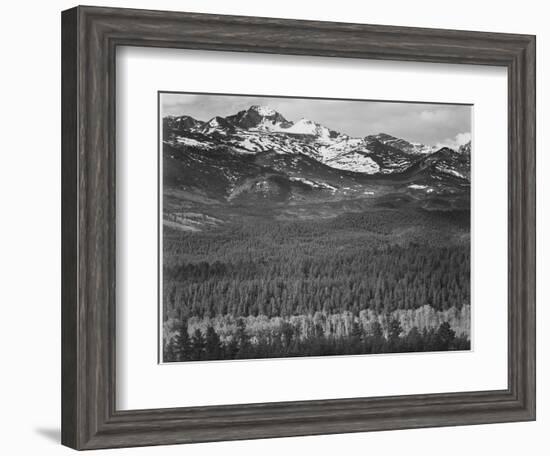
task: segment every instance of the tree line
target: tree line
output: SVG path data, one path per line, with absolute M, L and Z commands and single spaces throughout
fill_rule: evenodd
M 470 342 L 465 335 L 458 337 L 447 322 L 443 322 L 436 328 L 426 328 L 421 331 L 415 326 L 405 334 L 398 319 L 391 319 L 385 332 L 380 322 L 374 322 L 370 332 L 366 333 L 358 323 L 354 324 L 348 336 L 342 337 L 327 336 L 321 331 L 302 339 L 291 324 L 283 324 L 279 330 L 262 337 L 252 337 L 247 333 L 245 321 L 241 317 L 238 321 L 235 333 L 224 343 L 212 325 L 208 326 L 204 334 L 198 327 L 189 335 L 186 319 L 181 321 L 174 336 L 164 345 L 163 362 L 245 359 L 310 356 L 342 355 L 460 350 L 470 350 Z
M 470 261 L 469 248 L 465 246 L 434 247 L 427 245 L 400 246 L 395 245 L 377 249 L 359 246 L 355 252 L 340 251 L 336 248 L 308 256 L 297 253 L 294 257 L 285 257 L 284 253 L 265 260 L 250 261 L 239 257 L 224 261 L 181 262 L 177 267 L 164 269 L 163 295 L 167 312 L 178 318 L 193 316 L 204 317 L 229 314 L 236 316 L 258 315 L 279 316 L 314 313 L 318 311 L 332 313 L 348 310 L 357 315 L 362 309 L 373 309 L 378 313 L 404 309 L 414 309 L 428 304 L 438 311 L 454 307 L 459 309 L 470 301 Z

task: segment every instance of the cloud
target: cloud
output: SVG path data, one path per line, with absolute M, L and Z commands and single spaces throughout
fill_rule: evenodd
M 167 93 L 162 96 L 162 114 L 189 115 L 197 119 L 207 121 L 216 115 L 227 116 L 248 108 L 251 104 L 266 105 L 276 110 L 289 120 L 294 121 L 305 117 L 337 131 L 356 137 L 361 137 L 382 132 L 413 142 L 417 142 L 429 145 L 444 144 L 455 145 L 459 140 L 458 135 L 471 129 L 471 106 L 406 102 L 363 101 L 267 97 L 257 96 L 175 93 Z
M 453 138 L 449 138 L 439 142 L 436 146 L 438 149 L 444 147 L 448 147 L 455 150 L 458 150 L 458 148 L 466 143 L 471 140 L 471 132 L 462 132 L 464 133 L 459 133 Z
M 424 122 L 437 123 L 448 121 L 451 116 L 448 109 L 443 109 L 439 109 L 423 110 L 419 115 L 419 119 Z
M 201 95 L 190 94 L 186 94 L 183 96 L 180 94 L 175 95 L 170 93 L 161 93 L 161 102 L 164 115 L 169 114 L 178 114 L 185 111 L 186 107 L 191 106 L 199 101 L 200 101 Z

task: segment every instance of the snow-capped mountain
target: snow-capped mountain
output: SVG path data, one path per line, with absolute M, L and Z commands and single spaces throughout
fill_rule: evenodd
M 164 118 L 164 124 L 166 132 L 179 132 L 183 133 L 190 130 L 203 126 L 204 122 L 197 120 L 190 116 L 184 115 L 180 116 L 168 116 Z
M 458 151 L 460 154 L 464 154 L 470 156 L 471 154 L 471 140 L 466 143 L 460 146 L 458 150 Z
M 236 128 L 261 130 L 270 131 L 275 131 L 279 129 L 291 126 L 292 122 L 287 121 L 281 114 L 271 108 L 264 106 L 253 105 L 249 109 L 241 111 L 236 114 L 226 118 L 228 122 Z
M 256 154 L 260 152 L 273 151 L 277 153 L 306 155 L 333 168 L 367 174 L 390 174 L 402 172 L 422 156 L 436 152 L 434 147 L 411 142 L 383 133 L 356 138 L 337 132 L 308 119 L 301 119 L 295 122 L 289 121 L 281 114 L 269 107 L 253 105 L 248 109 L 226 117 L 217 116 L 204 123 L 189 116 L 165 117 L 165 141 L 205 149 L 210 149 L 221 146 L 229 148 L 232 152 Z
M 414 143 L 382 133 L 357 138 L 335 131 L 312 120 L 304 119 L 290 121 L 272 108 L 256 105 L 226 117 L 216 116 L 206 122 L 187 116 L 168 116 L 163 119 L 163 148 L 165 159 L 165 182 L 176 187 L 186 186 L 203 189 L 205 179 L 217 181 L 215 185 L 210 184 L 207 190 L 210 194 L 237 202 L 254 194 L 274 201 L 291 199 L 300 200 L 330 195 L 337 197 L 375 194 L 374 186 L 386 185 L 386 191 L 404 189 L 416 198 L 421 194 L 453 194 L 469 192 L 471 143 L 463 145 L 458 151 L 446 148 L 436 150 L 430 146 Z
M 436 148 L 432 146 L 428 146 L 420 143 L 412 143 L 402 139 L 383 133 L 380 133 L 375 135 L 370 135 L 365 138 L 368 142 L 377 141 L 383 144 L 400 150 L 406 153 L 415 155 L 420 154 L 428 154 L 436 151 Z

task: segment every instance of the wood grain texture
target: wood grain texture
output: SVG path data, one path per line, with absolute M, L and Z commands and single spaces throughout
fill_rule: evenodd
M 78 277 L 76 273 L 78 232 L 76 211 L 78 206 L 77 201 L 77 117 L 76 113 L 77 87 L 77 42 L 76 33 L 77 27 L 76 10 L 71 10 L 62 16 L 62 131 L 62 282 L 61 286 L 62 306 L 62 396 L 72 400 L 62 400 L 62 441 L 74 448 L 77 444 L 75 439 L 77 418 L 77 373 L 75 369 L 78 364 L 76 347 L 77 331 Z
M 535 40 L 534 36 L 244 17 L 88 7 L 78 7 L 62 13 L 62 246 L 62 443 L 76 449 L 86 449 L 261 438 L 531 420 L 535 419 Z M 509 385 L 506 390 L 257 404 L 145 410 L 117 411 L 115 407 L 115 283 L 116 184 L 115 179 L 115 49 L 121 45 L 394 60 L 506 66 L 509 77 Z

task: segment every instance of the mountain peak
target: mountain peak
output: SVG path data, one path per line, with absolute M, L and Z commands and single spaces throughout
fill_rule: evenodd
M 243 129 L 257 128 L 270 130 L 277 125 L 286 125 L 290 123 L 279 113 L 270 107 L 257 105 L 251 105 L 248 109 L 242 110 L 235 114 L 225 118 L 230 124 Z
M 306 118 L 302 118 L 295 122 L 295 125 L 299 125 L 297 124 L 304 125 L 317 125 L 316 123 Z
M 398 138 L 394 136 L 383 132 L 380 132 L 374 135 L 369 135 L 380 140 L 393 140 L 398 139 Z
M 443 146 L 434 152 L 434 154 L 441 154 L 439 155 L 445 154 L 456 155 L 457 153 L 458 152 L 449 147 L 445 146 Z
M 231 125 L 227 121 L 227 119 L 220 116 L 215 116 L 207 122 L 200 128 L 203 133 L 208 133 L 214 131 L 220 131 L 228 129 L 231 129 Z
M 208 125 L 213 126 L 219 126 L 225 124 L 225 119 L 219 116 L 216 116 L 214 117 L 208 121 Z
M 187 115 L 169 115 L 164 117 L 164 121 L 169 129 L 178 130 L 182 131 L 192 129 L 204 125 L 204 122 Z
M 273 116 L 279 113 L 276 111 L 268 106 L 255 105 L 251 105 L 253 106 L 250 106 L 249 111 L 254 111 L 260 115 L 260 116 L 267 117 Z
M 329 129 L 311 120 L 304 118 L 302 118 L 283 129 L 284 132 L 293 134 L 310 135 L 323 137 L 327 137 L 332 133 Z
M 400 150 L 408 154 L 414 155 L 423 154 L 427 154 L 431 153 L 435 151 L 434 147 L 425 145 L 420 143 L 414 143 L 394 136 L 386 133 L 380 132 L 380 133 L 373 135 L 366 136 L 365 138 L 368 142 L 373 141 L 377 141 L 387 146 L 395 148 Z

